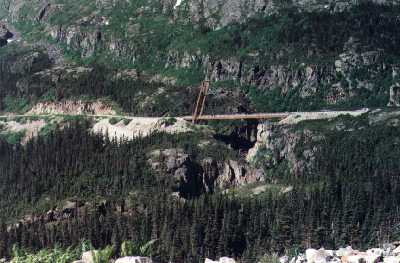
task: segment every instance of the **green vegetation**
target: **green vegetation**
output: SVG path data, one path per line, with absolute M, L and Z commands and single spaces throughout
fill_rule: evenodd
M 291 162 L 265 147 L 259 150 L 252 165 L 264 168 L 266 175 L 264 182 L 221 193 L 213 186 L 205 186 L 204 182 L 213 180 L 225 169 L 223 160 L 240 160 L 254 142 L 256 122 L 213 122 L 214 134 L 197 131 L 183 134 L 154 133 L 148 137 L 118 140 L 90 132 L 91 122 L 82 116 L 58 116 L 48 119 L 37 137 L 21 145 L 25 132 L 11 133 L 0 126 L 0 222 L 0 257 L 13 258 L 15 262 L 69 262 L 78 258 L 82 251 L 95 248 L 95 263 L 103 263 L 118 255 L 149 255 L 161 262 L 201 262 L 207 257 L 232 256 L 244 263 L 262 262 L 276 263 L 279 255 L 292 249 L 312 247 L 337 247 L 350 244 L 357 249 L 400 238 L 398 223 L 400 216 L 400 148 L 399 129 L 396 125 L 374 124 L 366 115 L 359 118 L 345 116 L 332 120 L 302 122 L 289 129 L 300 141 L 292 151 L 299 162 L 295 172 Z M 398 80 L 392 74 L 400 62 L 400 6 L 385 6 L 364 2 L 344 12 L 302 12 L 283 6 L 279 12 L 266 16 L 259 14 L 242 23 L 235 23 L 212 31 L 203 20 L 196 25 L 190 22 L 187 3 L 183 3 L 175 15 L 161 4 L 165 1 L 114 1 L 101 7 L 91 0 L 55 0 L 42 15 L 37 1 L 23 1 L 16 25 L 28 41 L 46 41 L 63 49 L 67 64 L 56 68 L 44 47 L 16 43 L 0 49 L 0 111 L 24 112 L 32 105 L 42 100 L 61 101 L 68 99 L 108 99 L 122 111 L 138 116 L 173 116 L 190 114 L 198 91 L 197 86 L 204 78 L 206 61 L 215 62 L 214 74 L 219 75 L 206 106 L 206 113 L 266 111 L 286 111 L 385 106 L 388 100 L 388 88 Z M 188 164 L 175 170 L 159 160 L 151 160 L 153 151 L 180 148 L 189 156 Z M 359 61 L 345 73 L 336 72 L 335 63 L 340 54 L 351 50 Z M 58 40 L 49 38 L 49 28 L 62 30 Z M 238 65 L 242 72 L 223 72 L 223 62 L 233 69 Z M 177 119 L 166 117 L 160 122 L 167 126 L 176 124 Z M 129 124 L 130 119 L 115 117 L 108 122 Z M 221 161 L 202 167 L 202 161 L 211 159 Z M 74 29 L 77 35 L 67 39 L 64 32 Z M 75 208 L 62 207 L 69 200 L 75 200 Z M 23 123 L 35 118 L 22 117 L 15 120 Z M 82 244 L 82 239 L 88 240 L 94 245 Z M 294 188 L 282 193 L 288 185 Z
M 20 144 L 25 135 L 26 131 L 24 130 L 17 132 L 13 132 L 9 131 L 3 132 L 0 133 L 0 139 L 3 139 L 7 141 L 8 143 L 13 144 Z
M 6 96 L 3 101 L 4 105 L 4 110 L 7 112 L 19 113 L 23 113 L 27 111 L 29 108 L 30 107 L 29 102 L 26 98 L 17 98 L 9 96 Z
M 103 249 L 99 250 L 95 250 L 93 260 L 94 258 L 94 263 L 109 263 L 114 253 L 115 247 L 113 246 L 108 246 Z
M 123 111 L 138 115 L 184 115 L 189 114 L 197 92 L 195 88 L 204 78 L 204 69 L 201 61 L 207 54 L 219 69 L 218 59 L 232 59 L 241 63 L 243 67 L 241 74 L 253 74 L 254 81 L 241 82 L 228 79 L 215 83 L 215 90 L 239 90 L 250 100 L 250 105 L 240 105 L 248 111 L 291 111 L 329 108 L 382 107 L 388 102 L 388 89 L 395 81 L 392 77 L 392 70 L 400 60 L 400 54 L 397 48 L 400 44 L 399 22 L 397 16 L 400 7 L 379 5 L 365 1 L 344 12 L 299 12 L 293 9 L 283 7 L 279 13 L 268 16 L 254 16 L 244 23 L 230 25 L 214 31 L 187 21 L 188 9 L 185 3 L 180 7 L 178 16 L 173 19 L 171 10 L 164 12 L 160 1 L 146 1 L 147 8 L 142 8 L 145 1 L 119 1 L 112 5 L 99 8 L 86 0 L 57 1 L 61 5 L 51 10 L 44 21 L 37 21 L 31 17 L 39 12 L 32 3 L 26 3 L 20 19 L 31 27 L 21 29 L 25 33 L 43 30 L 46 25 L 66 27 L 79 24 L 78 31 L 94 35 L 97 31 L 94 21 L 108 20 L 101 28 L 101 42 L 84 47 L 74 42 L 68 47 L 62 38 L 57 44 L 64 49 L 66 54 L 75 64 L 90 67 L 94 71 L 76 76 L 66 76 L 55 83 L 24 74 L 29 84 L 22 90 L 15 88 L 16 82 L 21 79 L 21 75 L 10 72 L 2 66 L 0 85 L 7 88 L 0 92 L 1 98 L 14 98 L 8 103 L 0 102 L 0 110 L 7 108 L 21 110 L 27 105 L 45 98 L 56 100 L 86 96 L 93 98 L 108 98 L 120 106 Z M 372 63 L 361 62 L 344 74 L 335 72 L 334 61 L 349 48 L 356 48 L 358 54 L 375 50 L 379 51 L 377 56 L 372 58 Z M 116 79 L 114 75 L 124 69 L 135 69 L 147 76 L 157 75 L 169 80 L 170 84 L 152 83 L 134 79 Z M 261 79 L 269 77 L 262 75 L 279 66 L 282 73 L 298 78 L 288 82 L 278 80 L 258 85 Z M 0 60 L 4 63 L 34 51 L 7 47 L 8 52 L 0 51 Z M 206 111 L 212 113 L 225 112 L 232 98 L 207 105 Z M 109 51 L 105 44 L 120 39 L 121 46 L 118 55 Z M 338 92 L 335 83 L 342 83 L 342 97 L 334 102 L 328 100 Z M 307 66 L 315 71 L 315 83 L 305 79 Z M 177 67 L 184 57 L 190 58 L 185 67 Z M 41 57 L 44 62 L 36 66 L 46 68 L 46 57 Z M 32 74 L 36 68 L 23 73 Z M 353 46 L 347 43 L 353 38 Z
M 152 247 L 157 241 L 157 239 L 153 239 L 143 244 L 135 244 L 134 242 L 130 241 L 124 241 L 121 245 L 121 256 L 125 257 L 126 256 L 151 256 L 152 252 Z
M 109 119 L 109 123 L 112 125 L 114 125 L 118 123 L 123 119 L 121 118 L 113 117 Z
M 279 260 L 279 255 L 277 254 L 273 254 L 271 255 L 265 255 L 260 259 L 260 263 L 277 263 L 281 262 Z
M 76 260 L 80 257 L 80 249 L 73 249 L 69 248 L 65 249 L 59 248 L 49 249 L 45 249 L 40 251 L 36 253 L 31 253 L 15 246 L 14 246 L 12 250 L 12 258 L 13 262 L 18 263 L 33 263 L 37 262 L 44 263 L 69 263 Z
M 45 136 L 49 135 L 55 131 L 58 127 L 58 124 L 54 122 L 49 122 L 51 123 L 47 123 L 39 132 L 40 137 L 41 136 Z
M 125 119 L 127 118 L 123 119 L 123 122 L 125 126 L 129 125 L 129 123 L 133 120 L 129 119 Z
M 82 241 L 81 244 L 75 247 L 68 247 L 66 250 L 57 246 L 51 249 L 44 249 L 37 252 L 28 251 L 15 245 L 13 246 L 11 256 L 12 262 L 19 263 L 71 263 L 72 261 L 80 259 L 83 252 L 93 251 L 93 258 L 95 263 L 109 263 L 110 259 L 119 255 L 122 257 L 127 256 L 151 256 L 152 247 L 156 240 L 152 240 L 142 244 L 137 244 L 131 241 L 126 241 L 122 242 L 120 252 L 116 250 L 115 246 L 108 246 L 104 248 L 96 249 L 87 241 Z
M 177 121 L 177 119 L 172 117 L 167 117 L 169 118 L 164 118 L 161 120 L 161 124 L 166 126 L 170 126 L 174 125 Z
M 55 224 L 48 224 L 40 220 L 30 224 L 23 224 L 9 232 L 0 231 L 0 240 L 7 240 L 8 244 L 15 244 L 35 251 L 58 244 L 62 247 L 78 247 L 82 238 L 90 240 L 96 248 L 114 245 L 115 249 L 107 248 L 103 256 L 107 259 L 112 252 L 126 254 L 144 252 L 143 246 L 121 241 L 129 240 L 135 244 L 143 244 L 153 238 L 151 255 L 156 259 L 167 261 L 199 262 L 205 257 L 215 258 L 222 255 L 240 258 L 247 263 L 261 258 L 266 253 L 281 253 L 287 249 L 324 246 L 337 247 L 348 244 L 358 248 L 366 247 L 382 240 L 400 239 L 394 220 L 400 216 L 398 212 L 400 181 L 397 175 L 400 170 L 398 159 L 400 153 L 398 127 L 387 125 L 369 125 L 361 118 L 356 119 L 344 116 L 335 121 L 351 126 L 355 129 L 340 129 L 333 133 L 328 129 L 316 129 L 324 134 L 324 140 L 298 145 L 294 152 L 299 154 L 310 148 L 315 149 L 315 165 L 304 171 L 301 176 L 294 176 L 283 161 L 269 170 L 266 180 L 267 187 L 262 194 L 248 195 L 234 191 L 223 194 L 193 195 L 198 189 L 190 188 L 186 202 L 177 201 L 171 194 L 174 190 L 174 179 L 153 171 L 148 164 L 149 153 L 156 149 L 182 148 L 194 158 L 204 158 L 210 151 L 214 158 L 223 158 L 222 146 L 209 146 L 204 150 L 198 146 L 204 138 L 195 134 L 168 135 L 158 134 L 129 141 L 112 141 L 102 136 L 89 133 L 85 122 L 71 124 L 62 130 L 56 130 L 45 137 L 40 137 L 23 146 L 10 144 L 0 139 L 0 168 L 2 172 L 0 179 L 0 206 L 4 220 L 13 220 L 25 214 L 39 214 L 69 198 L 75 196 L 91 205 L 80 208 L 78 213 Z M 255 185 L 243 190 L 251 192 L 261 185 Z M 286 186 L 294 186 L 289 192 L 280 193 Z M 17 178 L 12 174 L 23 165 L 28 169 L 19 169 Z M 52 200 L 44 206 L 43 199 Z M 10 251 L 4 250 L 2 255 L 9 255 Z M 333 126 L 329 121 L 321 125 Z M 374 229 L 380 229 L 379 236 Z

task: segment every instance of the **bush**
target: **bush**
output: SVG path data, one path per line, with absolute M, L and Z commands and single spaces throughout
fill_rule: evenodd
M 13 144 L 17 144 L 21 143 L 22 140 L 26 133 L 26 130 L 21 130 L 23 131 L 15 132 L 6 132 L 0 133 L 0 137 L 3 137 L 8 143 Z
M 113 246 L 107 246 L 107 247 L 101 250 L 95 250 L 94 253 L 94 263 L 109 263 L 115 251 L 115 247 Z
M 17 263 L 33 263 L 37 262 L 44 263 L 69 263 L 73 261 L 78 259 L 80 255 L 80 251 L 76 249 L 69 248 L 63 249 L 57 247 L 51 250 L 45 249 L 40 251 L 36 253 L 32 253 L 23 249 L 19 248 L 14 245 L 12 249 L 12 262 Z
M 5 111 L 10 112 L 18 113 L 22 113 L 26 112 L 29 108 L 29 103 L 28 99 L 24 98 L 13 97 L 11 96 L 6 96 L 4 99 Z
M 124 241 L 121 246 L 121 256 L 151 256 L 154 243 L 158 240 L 154 239 L 142 244 L 135 244 L 134 242 L 130 241 Z

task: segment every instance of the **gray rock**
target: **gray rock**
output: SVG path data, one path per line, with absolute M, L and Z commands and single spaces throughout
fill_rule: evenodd
M 306 255 L 307 263 L 327 263 L 330 255 L 323 249 L 315 250 L 317 249 L 307 249 L 306 251 Z
M 296 257 L 295 258 L 295 263 L 303 263 L 307 261 L 306 256 L 304 254 L 300 254 Z
M 372 255 L 376 255 L 381 256 L 383 255 L 385 251 L 381 248 L 373 248 L 369 249 L 365 252 Z
M 94 254 L 97 252 L 95 251 L 87 251 L 82 254 L 81 261 L 85 263 L 95 263 L 94 258 Z
M 205 259 L 205 263 L 236 263 L 236 261 L 234 259 L 226 257 L 221 257 L 218 261 L 214 261 L 212 260 L 207 258 Z
M 400 263 L 400 256 L 386 256 L 388 257 L 384 257 L 383 262 L 386 263 Z
M 259 14 L 271 14 L 279 12 L 280 8 L 287 6 L 291 6 L 302 11 L 309 11 L 328 10 L 332 12 L 341 12 L 359 2 L 355 0 L 346 1 L 336 0 L 327 1 L 303 0 L 285 1 L 285 2 L 269 0 L 239 0 L 235 1 L 219 0 L 207 0 L 203 1 L 197 0 L 190 0 L 188 3 L 192 19 L 195 23 L 201 20 L 205 20 L 210 28 L 216 29 L 234 22 L 243 22 L 249 17 Z M 390 3 L 395 2 L 390 0 L 374 0 L 374 2 L 381 3 Z M 215 17 L 219 17 L 218 21 Z
M 0 22 L 0 47 L 7 45 L 7 40 L 12 38 L 13 37 L 13 33 L 9 31 L 9 30 L 5 25 Z
M 382 256 L 373 253 L 369 253 L 356 251 L 353 251 L 351 254 L 344 256 L 341 257 L 342 262 L 351 263 L 377 263 L 380 261 L 381 257 Z
M 147 257 L 131 256 L 127 257 L 125 257 L 117 259 L 115 262 L 116 263 L 153 263 L 152 259 Z
M 400 84 L 396 83 L 396 84 L 390 87 L 390 97 L 388 105 L 390 107 L 400 107 Z
M 397 246 L 392 252 L 393 255 L 400 255 L 400 246 Z
M 289 263 L 289 257 L 285 255 L 285 256 L 280 257 L 279 259 L 279 263 Z
M 162 171 L 174 179 L 174 191 L 179 192 L 181 197 L 185 197 L 188 193 L 197 194 L 204 192 L 212 192 L 216 189 L 226 189 L 232 187 L 236 187 L 255 182 L 260 182 L 264 180 L 264 174 L 262 170 L 250 167 L 246 162 L 233 160 L 221 161 L 214 160 L 210 158 L 206 158 L 202 160 L 196 160 L 181 149 L 166 149 L 162 150 L 156 150 L 150 153 L 149 163 L 154 170 Z
M 351 254 L 355 253 L 355 249 L 354 251 L 351 246 L 348 246 L 344 248 L 340 248 L 336 251 L 336 255 L 340 257 L 347 256 L 351 255 Z

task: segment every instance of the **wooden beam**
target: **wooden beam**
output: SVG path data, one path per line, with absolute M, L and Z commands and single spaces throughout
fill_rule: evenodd
M 291 114 L 289 113 L 257 113 L 253 114 L 235 114 L 215 115 L 202 115 L 197 117 L 196 120 L 237 120 L 258 119 L 283 119 L 289 116 Z M 193 120 L 193 116 L 184 116 L 183 119 L 188 121 L 192 121 Z

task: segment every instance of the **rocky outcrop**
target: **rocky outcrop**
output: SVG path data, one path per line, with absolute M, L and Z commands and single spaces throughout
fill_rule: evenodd
M 14 52 L 11 52 L 0 59 L 0 63 L 2 66 L 1 71 L 2 69 L 3 74 L 6 74 L 5 77 L 16 76 L 25 76 L 29 74 L 33 74 L 43 70 L 51 66 L 52 63 L 47 53 L 43 49 L 37 48 L 26 48 L 20 47 L 21 49 Z
M 23 134 L 21 142 L 23 144 L 27 143 L 29 140 L 37 136 L 38 136 L 39 132 L 46 126 L 46 121 L 44 120 L 32 120 L 21 122 L 16 121 L 12 120 L 14 121 L 0 121 L 0 134 L 3 133 L 13 133 L 11 134 L 23 133 Z
M 207 258 L 205 259 L 205 263 L 236 263 L 236 261 L 234 259 L 226 257 L 221 257 L 218 261 L 214 261 L 212 260 Z
M 67 100 L 60 102 L 42 102 L 37 104 L 27 113 L 28 115 L 33 114 L 66 114 L 66 115 L 70 114 L 74 115 L 75 114 L 82 114 L 103 115 L 114 115 L 117 113 L 113 110 L 112 106 L 104 102 L 100 101 L 96 101 L 92 102 L 88 101 L 79 101 L 81 100 L 75 101 Z
M 131 257 L 126 257 L 120 258 L 115 261 L 115 263 L 153 263 L 152 259 L 147 257 L 129 256 Z
M 174 180 L 173 190 L 177 192 L 184 197 L 191 195 L 197 195 L 201 193 L 227 189 L 233 187 L 237 187 L 252 183 L 264 181 L 264 174 L 262 169 L 253 168 L 244 161 L 234 160 L 228 160 L 224 161 L 211 158 L 206 158 L 199 160 L 188 154 L 182 149 L 165 149 L 153 151 L 150 155 L 149 162 L 153 169 L 161 172 L 166 176 L 172 176 Z
M 250 85 L 257 88 L 260 93 L 278 90 L 282 97 L 295 92 L 300 99 L 306 99 L 324 91 L 323 101 L 328 105 L 336 105 L 356 97 L 362 92 L 370 92 L 382 84 L 373 82 L 380 76 L 391 73 L 393 69 L 384 62 L 385 53 L 370 47 L 362 47 L 358 39 L 350 37 L 344 45 L 342 53 L 338 54 L 336 58 L 322 64 L 305 62 L 301 63 L 276 63 L 270 64 L 260 61 L 259 54 L 248 54 L 249 58 L 245 59 L 234 57 L 216 59 L 201 53 L 194 54 L 170 52 L 165 67 L 174 66 L 180 68 L 187 68 L 200 64 L 205 69 L 211 70 L 211 77 L 212 82 L 225 81 L 236 81 L 244 85 Z M 308 53 L 312 54 L 320 52 L 309 47 Z M 362 71 L 367 71 L 369 76 L 357 74 Z M 385 92 L 389 96 L 389 87 Z M 276 56 L 273 61 L 279 61 Z
M 78 86 L 88 82 L 89 75 L 93 68 L 81 67 L 68 66 L 64 65 L 60 66 L 48 68 L 42 70 L 26 76 L 17 82 L 16 87 L 22 90 L 46 90 L 50 87 L 64 87 L 62 88 L 69 87 L 80 87 Z M 62 94 L 59 95 L 62 96 Z
M 291 261 L 287 260 L 287 262 L 296 263 L 377 263 L 379 262 L 396 263 L 400 262 L 400 254 L 397 252 L 400 248 L 398 245 L 392 244 L 384 244 L 383 248 L 371 248 L 364 252 L 363 251 L 355 250 L 350 246 L 337 249 L 339 250 L 327 250 L 323 248 L 318 249 L 307 249 L 304 254 L 300 254 L 290 260 Z
M 55 222 L 62 222 L 68 220 L 72 218 L 80 217 L 81 215 L 90 211 L 97 213 L 104 216 L 108 213 L 120 213 L 129 214 L 132 212 L 129 202 L 122 201 L 118 202 L 113 202 L 105 200 L 96 203 L 92 202 L 85 202 L 74 199 L 66 200 L 62 205 L 53 208 L 47 211 L 46 213 L 26 215 L 19 219 L 17 223 L 9 226 L 9 230 L 13 228 L 18 228 L 22 226 L 32 224 L 36 222 L 42 222 L 46 224 L 51 224 Z
M 253 148 L 249 150 L 246 158 L 248 162 L 258 167 L 263 167 L 271 169 L 280 165 L 286 165 L 290 172 L 296 176 L 300 176 L 313 169 L 316 159 L 316 155 L 319 150 L 327 132 L 346 130 L 350 132 L 358 129 L 362 129 L 369 125 L 388 125 L 396 127 L 399 125 L 400 111 L 388 111 L 380 110 L 370 111 L 367 109 L 351 112 L 341 111 L 333 111 L 309 113 L 295 113 L 277 123 L 267 122 L 261 123 L 258 127 L 257 140 Z M 355 122 L 364 118 L 365 116 L 368 121 L 363 124 L 354 124 L 347 125 L 343 123 L 343 118 L 352 118 Z
M 293 131 L 290 126 L 281 126 L 270 123 L 259 124 L 258 131 L 257 141 L 255 145 L 249 152 L 247 156 L 247 160 L 257 166 L 263 166 L 267 168 L 272 168 L 283 162 L 287 162 L 289 167 L 294 175 L 297 176 L 301 175 L 304 171 L 312 165 L 314 157 L 314 151 L 310 150 L 304 153 L 304 160 L 297 157 L 295 150 L 296 146 L 300 143 L 308 144 L 313 140 L 317 139 L 313 133 L 309 130 L 299 131 Z
M 95 123 L 92 129 L 95 133 L 100 133 L 108 136 L 112 139 L 131 139 L 135 137 L 141 137 L 148 136 L 154 133 L 161 132 L 172 134 L 182 133 L 194 131 L 190 123 L 180 118 L 135 117 L 124 118 L 120 116 L 113 119 L 106 118 L 99 121 Z M 115 124 L 113 120 L 116 122 Z
M 186 197 L 199 195 L 203 190 L 203 185 L 202 184 L 203 178 L 201 178 L 201 167 L 187 154 L 181 149 L 166 149 L 162 150 L 157 150 L 150 153 L 150 157 L 149 162 L 151 166 L 154 170 L 160 171 L 162 176 L 172 176 L 173 180 L 172 190 L 179 193 L 181 196 Z
M 239 22 L 243 22 L 250 17 L 261 14 L 272 14 L 278 12 L 283 7 L 291 7 L 303 11 L 316 11 L 327 10 L 331 12 L 342 12 L 358 2 L 357 0 L 346 1 L 340 0 L 332 0 L 323 2 L 312 0 L 297 0 L 285 1 L 263 0 L 240 0 L 236 1 L 222 0 L 207 0 L 203 1 L 197 0 L 192 0 L 188 2 L 192 19 L 192 20 L 198 23 L 203 20 L 207 21 L 208 26 L 215 29 L 225 26 L 231 23 Z M 374 0 L 375 3 L 383 4 L 398 3 L 393 0 Z
M 13 38 L 13 33 L 9 31 L 7 27 L 3 24 L 0 21 L 0 47 L 7 45 L 9 39 Z
M 95 263 L 95 258 L 94 260 L 95 256 L 94 256 L 96 252 L 97 251 L 86 251 L 88 252 L 84 252 L 82 255 L 81 261 L 85 262 L 86 263 Z
M 346 43 L 341 43 L 343 49 L 323 63 L 307 62 L 305 58 L 290 62 L 267 63 L 261 58 L 264 54 L 255 51 L 244 55 L 218 56 L 208 54 L 199 47 L 188 50 L 175 49 L 173 45 L 161 50 L 152 50 L 156 63 L 170 69 L 206 69 L 213 65 L 211 81 L 235 81 L 245 86 L 257 87 L 256 91 L 262 94 L 274 91 L 281 97 L 293 95 L 305 100 L 321 94 L 326 105 L 336 105 L 357 98 L 358 94 L 371 92 L 380 88 L 374 80 L 392 70 L 388 64 L 383 62 L 385 51 L 372 46 L 360 46 L 360 41 L 351 36 Z M 139 46 L 132 40 L 137 36 L 142 39 L 143 33 L 140 23 L 136 23 L 134 19 L 124 22 L 124 33 L 118 34 L 109 28 L 113 20 L 99 10 L 115 5 L 115 1 L 96 1 L 96 8 L 89 10 L 74 20 L 57 24 L 53 20 L 64 13 L 68 6 L 64 4 L 56 4 L 51 1 L 38 1 L 24 9 L 32 10 L 28 18 L 42 24 L 45 32 L 58 42 L 80 53 L 83 58 L 91 57 L 98 51 L 109 50 L 108 60 L 123 60 L 125 64 L 137 64 L 145 52 L 139 50 Z M 196 0 L 185 1 L 163 0 L 156 7 L 140 6 L 133 12 L 133 17 L 140 17 L 146 12 L 153 13 L 157 12 L 167 17 L 172 24 L 180 14 L 180 10 L 187 10 L 195 25 L 215 29 L 229 25 L 233 23 L 246 21 L 249 17 L 279 12 L 281 5 L 280 1 L 266 0 L 241 0 L 237 1 L 215 0 L 200 1 Z M 39 89 L 45 85 L 64 85 L 67 80 L 77 86 L 81 84 L 71 78 L 69 73 L 61 74 L 58 70 L 54 69 L 20 81 L 18 87 L 24 89 L 29 86 Z M 292 0 L 284 3 L 301 11 L 313 11 L 328 10 L 332 12 L 340 12 L 355 4 L 356 0 L 349 1 L 335 0 L 322 2 L 311 0 Z M 226 92 L 215 96 L 212 100 L 225 103 L 246 97 L 243 93 Z M 155 74 L 154 81 L 172 85 L 179 85 L 177 78 Z M 322 52 L 311 44 L 301 51 L 306 58 Z M 233 113 L 240 107 L 249 109 L 246 103 L 239 102 L 225 110 Z M 20 5 L 25 5 L 20 1 L 15 0 L 12 17 L 19 17 L 18 12 Z M 277 61 L 282 54 L 291 54 L 291 50 L 283 50 L 272 55 L 272 61 Z M 389 96 L 391 82 L 381 90 L 382 96 Z M 385 4 L 395 3 L 397 1 L 385 0 L 375 0 L 376 3 Z M 356 71 L 368 71 L 368 77 L 357 76 Z
M 251 167 L 243 161 L 226 160 L 223 164 L 223 168 L 218 167 L 218 161 L 216 164 L 210 163 L 208 159 L 203 162 L 206 168 L 206 171 L 211 171 L 211 174 L 217 174 L 216 184 L 218 187 L 218 189 L 227 189 L 233 187 L 238 187 L 253 183 L 260 182 L 264 181 L 264 174 L 263 170 Z
M 398 84 L 397 84 L 390 87 L 390 99 L 388 105 L 390 107 L 400 107 L 400 85 Z
M 135 256 L 129 256 L 125 257 L 119 258 L 114 261 L 115 260 L 111 260 L 110 262 L 119 263 L 154 263 L 154 262 L 151 258 L 147 257 Z M 95 254 L 97 253 L 99 253 L 95 250 L 91 251 L 88 251 L 83 253 L 81 259 L 82 260 L 75 261 L 71 263 L 94 263 L 98 261 L 95 261 Z

